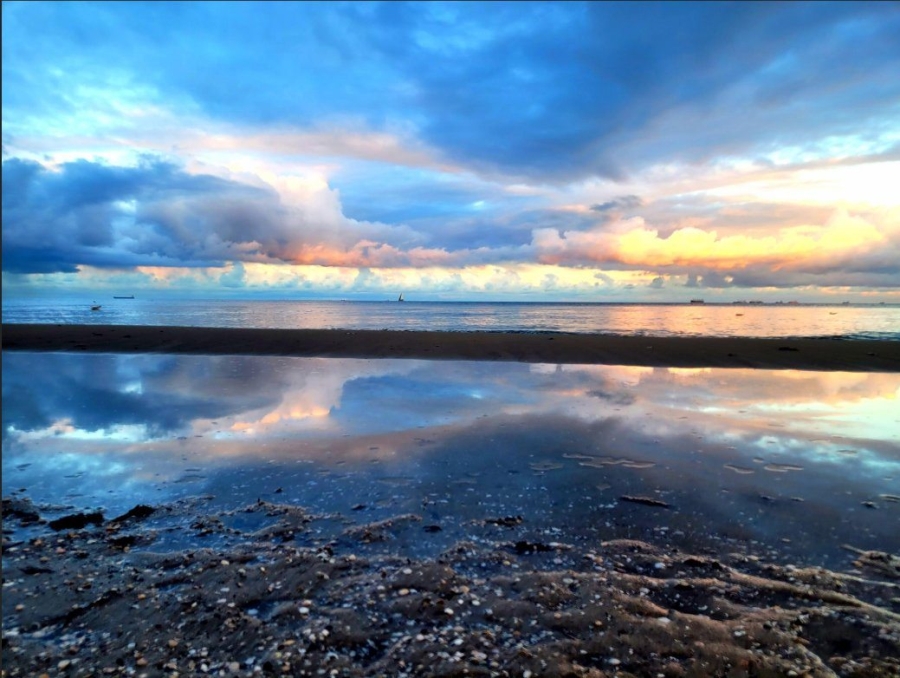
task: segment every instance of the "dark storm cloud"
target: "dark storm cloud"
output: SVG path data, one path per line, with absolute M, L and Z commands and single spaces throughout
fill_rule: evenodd
M 2 163 L 3 270 L 15 273 L 74 271 L 79 264 L 107 267 L 162 264 L 199 265 L 227 258 L 229 244 L 252 241 L 273 218 L 277 197 L 263 190 L 212 177 L 185 174 L 174 165 L 148 158 L 137 167 L 118 167 L 81 160 L 63 165 L 57 173 L 36 163 L 13 158 Z M 210 233 L 216 233 L 216 244 L 210 242 Z

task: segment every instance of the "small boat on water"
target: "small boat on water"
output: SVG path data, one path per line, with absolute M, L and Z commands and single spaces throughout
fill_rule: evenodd
M 101 309 L 101 305 L 97 304 L 92 304 L 90 308 L 91 311 L 98 311 Z
M 399 302 L 403 302 L 405 301 L 403 297 L 403 293 L 400 293 L 399 297 L 397 301 Z
M 702 299 L 691 299 L 690 302 L 692 304 L 703 304 L 706 302 Z
M 112 298 L 117 299 L 132 299 L 136 298 L 132 295 L 130 296 L 115 296 Z

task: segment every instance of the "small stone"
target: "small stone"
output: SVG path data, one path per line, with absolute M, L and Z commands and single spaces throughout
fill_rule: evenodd
M 58 663 L 57 668 L 60 670 L 64 670 L 70 666 L 72 661 L 68 660 L 62 660 Z
M 301 606 L 298 608 L 298 612 L 302 615 L 309 615 L 310 613 L 310 608 L 306 606 Z
M 178 646 L 179 642 L 177 639 L 171 639 L 168 641 L 168 645 L 170 648 L 174 648 Z
M 613 666 L 617 666 L 621 664 L 620 660 L 616 658 L 612 658 L 608 660 L 608 663 Z
M 408 588 L 403 588 L 398 591 L 398 595 L 402 597 L 403 596 L 408 596 L 410 592 Z
M 448 615 L 449 616 L 453 616 L 454 614 L 454 610 L 451 608 L 448 607 L 444 609 L 444 613 Z
M 20 612 L 24 610 L 25 608 L 26 607 L 22 604 L 17 604 L 15 607 L 15 611 Z

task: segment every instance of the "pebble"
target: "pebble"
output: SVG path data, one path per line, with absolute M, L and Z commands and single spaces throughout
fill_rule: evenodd
M 608 660 L 608 663 L 613 666 L 617 666 L 621 664 L 620 660 L 616 658 L 612 658 Z
M 403 588 L 398 591 L 398 595 L 402 597 L 403 596 L 408 596 L 410 592 L 410 590 L 406 588 Z
M 444 613 L 448 615 L 448 616 L 452 616 L 454 615 L 454 611 L 453 609 L 448 607 L 444 609 Z
M 310 608 L 306 606 L 301 606 L 298 608 L 298 612 L 302 615 L 309 615 L 310 613 Z

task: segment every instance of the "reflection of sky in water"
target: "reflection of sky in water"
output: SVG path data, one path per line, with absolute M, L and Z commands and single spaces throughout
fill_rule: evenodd
M 636 536 L 666 528 L 688 540 L 710 534 L 793 547 L 811 557 L 829 558 L 839 543 L 897 550 L 900 545 L 900 505 L 889 496 L 900 494 L 900 375 L 461 362 L 137 355 L 3 354 L 3 493 L 21 489 L 38 502 L 123 511 L 140 502 L 153 503 L 210 492 L 224 504 L 243 505 L 282 488 L 279 498 L 323 511 L 349 512 L 352 505 L 365 504 L 376 512 L 416 511 L 447 526 L 486 517 L 521 513 L 537 523 L 593 538 Z M 615 501 L 622 494 L 653 496 L 677 507 L 665 512 Z

